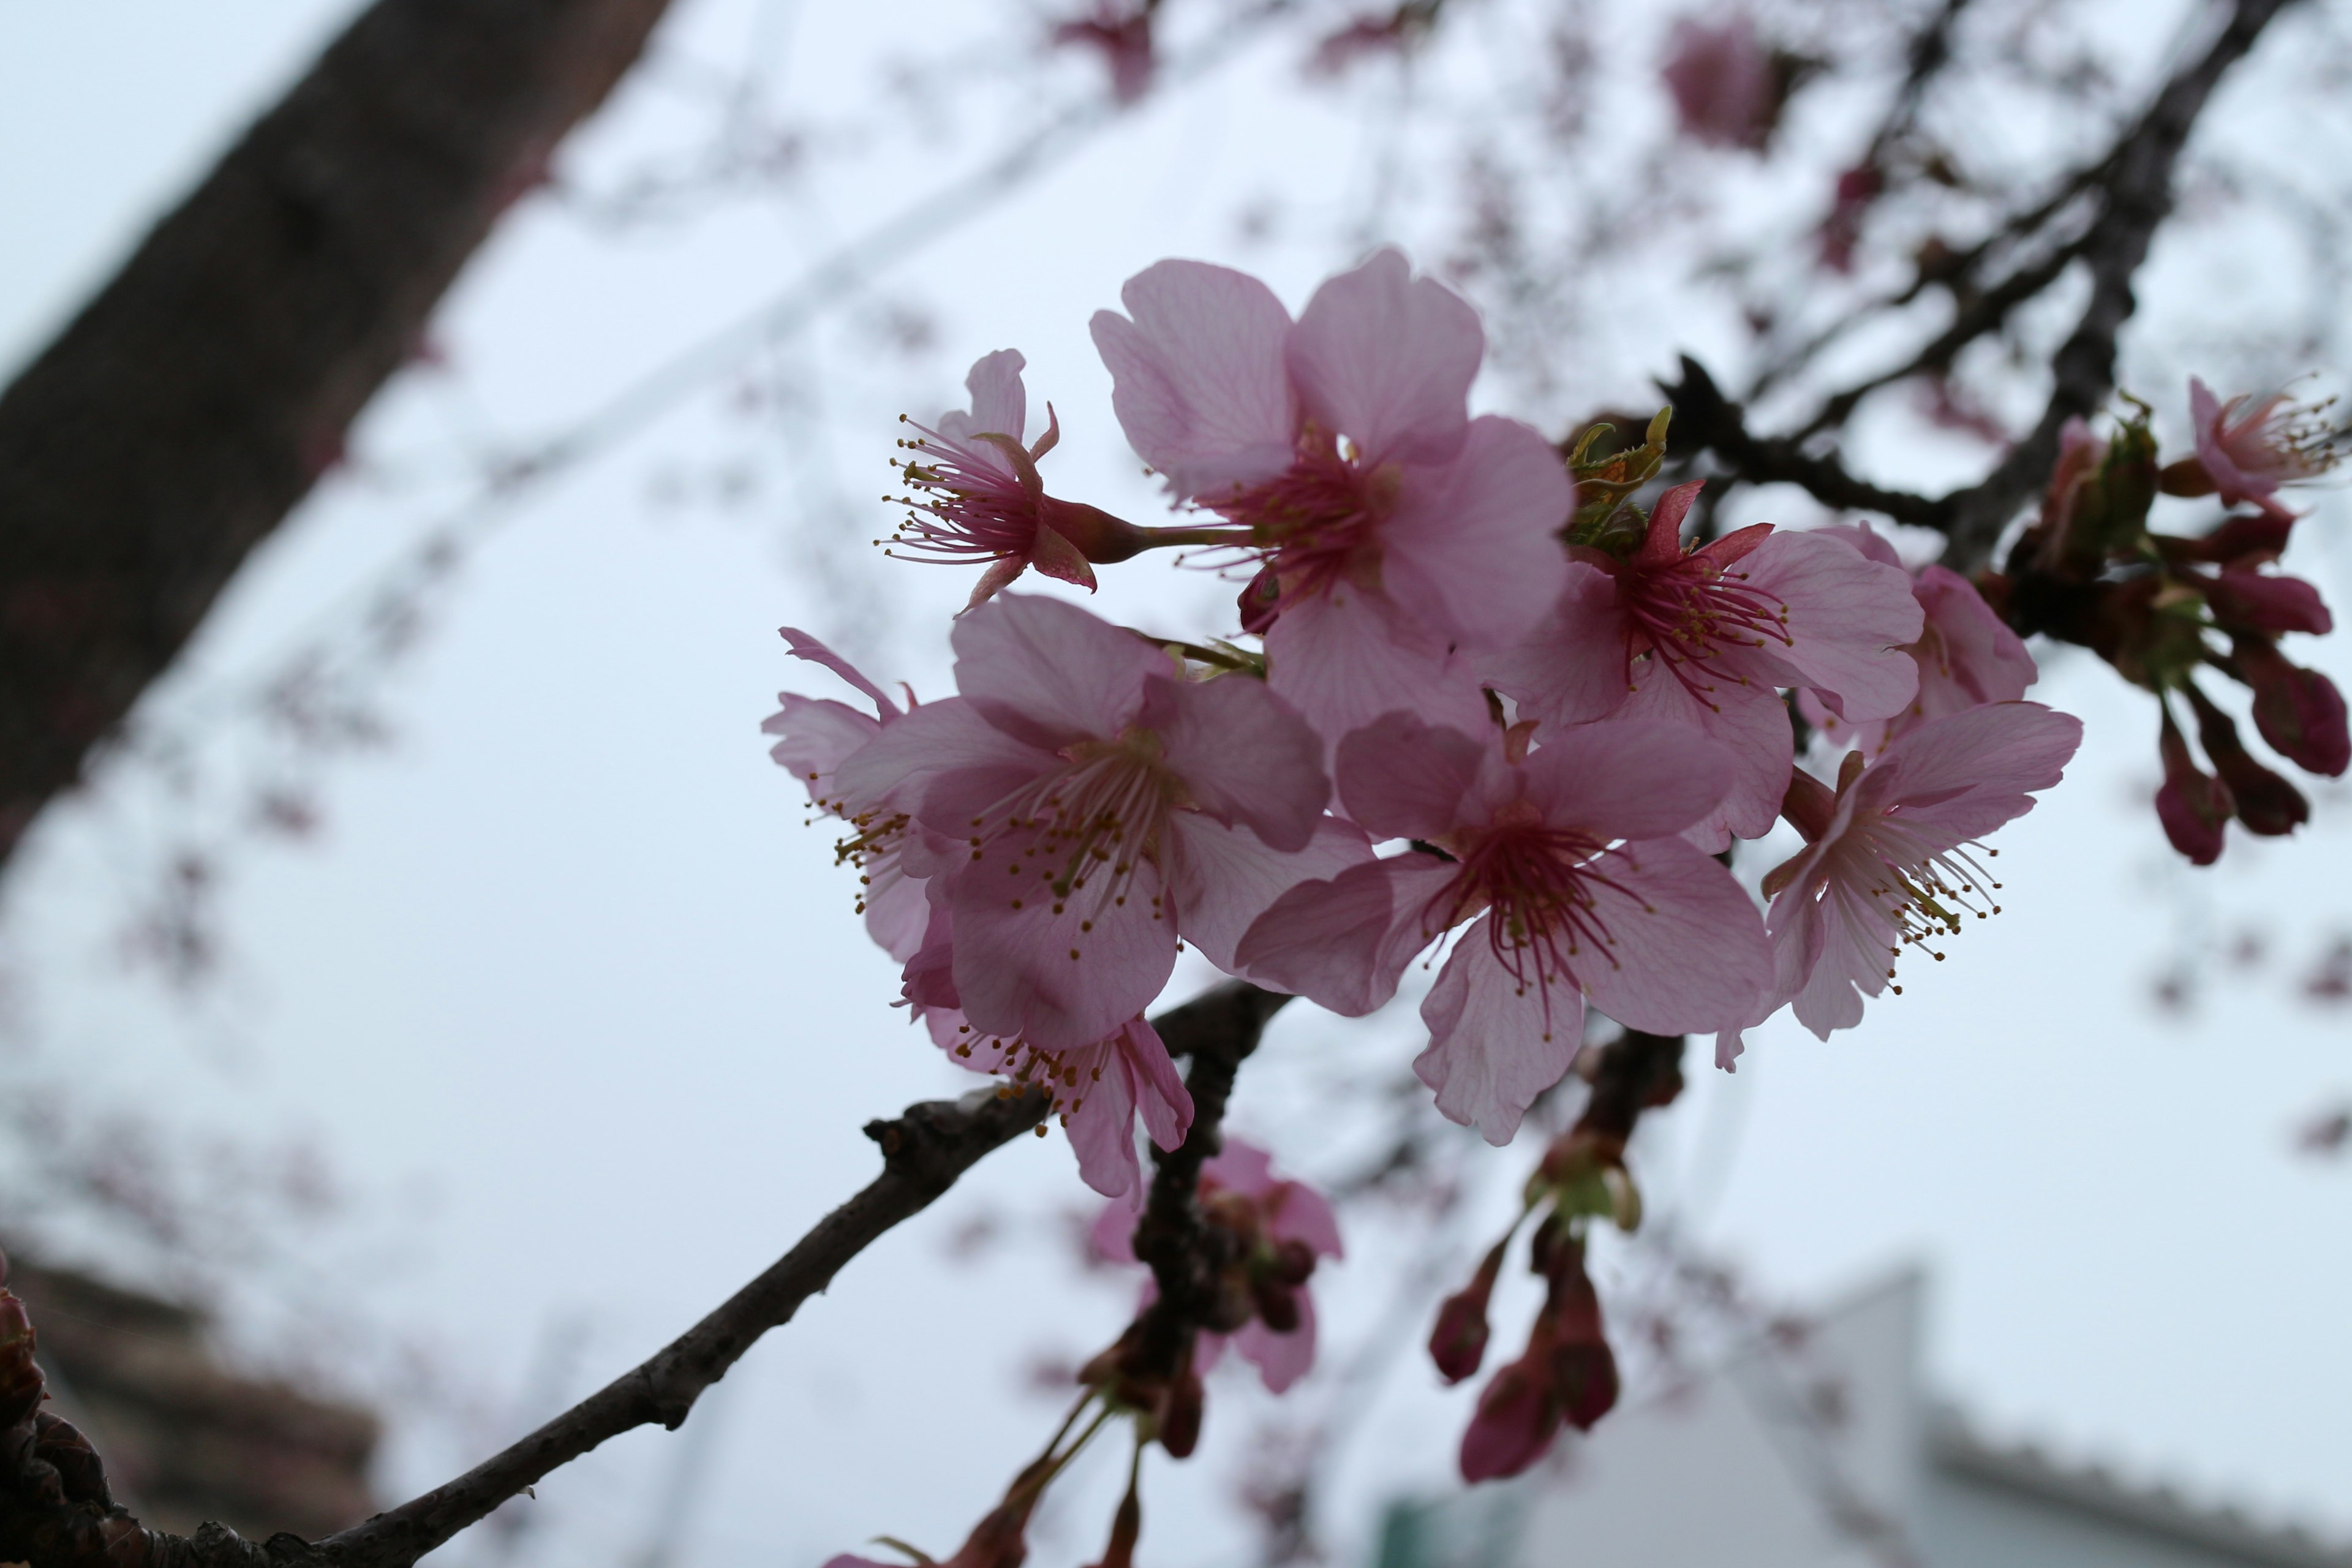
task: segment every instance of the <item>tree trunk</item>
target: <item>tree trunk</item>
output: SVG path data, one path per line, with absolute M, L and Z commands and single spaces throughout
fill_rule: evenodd
M 597 106 L 636 57 L 669 0 L 377 0 L 150 236 L 119 273 L 0 397 L 0 866 L 44 804 L 74 784 L 95 748 L 180 650 L 238 566 L 337 459 L 351 420 L 418 342 L 430 311 L 504 208 L 539 179 L 560 138 Z

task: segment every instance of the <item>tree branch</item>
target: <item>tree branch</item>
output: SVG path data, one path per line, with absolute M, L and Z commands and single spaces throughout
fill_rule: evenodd
M 1174 1151 L 1154 1151 L 1155 1174 L 1133 1241 L 1137 1257 L 1151 1268 L 1159 1295 L 1140 1319 L 1139 1364 L 1151 1374 L 1172 1375 L 1196 1327 L 1206 1318 L 1224 1258 L 1217 1254 L 1218 1231 L 1203 1220 L 1197 1199 L 1200 1169 L 1222 1148 L 1222 1122 L 1241 1062 L 1255 1050 L 1266 1023 L 1291 997 L 1234 980 L 1154 1022 L 1172 1054 L 1192 1058 L 1185 1082 L 1193 1103 L 1193 1119 L 1184 1142 Z
M 2066 421 L 2095 412 L 2113 392 L 2117 337 L 2136 307 L 2133 281 L 2158 228 L 2172 210 L 2176 165 L 2197 119 L 2225 72 L 2248 53 L 2264 27 L 2290 0 L 2235 0 L 2229 22 L 2204 55 L 2176 75 L 2115 150 L 2102 212 L 2082 240 L 2081 250 L 2093 279 L 2092 297 L 2076 329 L 2053 358 L 2054 385 L 2038 426 L 1978 485 L 1946 497 L 1950 555 L 1963 572 L 1986 564 L 2011 517 L 2047 484 Z
M 2010 519 L 2046 484 L 2066 421 L 2095 413 L 2113 392 L 2117 335 L 2137 305 L 2132 282 L 2171 205 L 2179 156 L 2215 86 L 2289 0 L 2234 0 L 2229 20 L 2207 51 L 2175 75 L 2147 110 L 2098 163 L 2100 210 L 2078 239 L 1995 287 L 1906 366 L 1834 397 L 1803 436 L 1843 423 L 1864 392 L 1948 362 L 1969 340 L 1998 326 L 2022 300 L 2056 280 L 2073 258 L 2086 264 L 2093 293 L 2076 329 L 2053 357 L 2054 385 L 2036 428 L 1977 484 L 1936 499 L 1882 489 L 1850 474 L 1832 456 L 1807 453 L 1800 437 L 1759 437 L 1747 428 L 1742 412 L 1691 358 L 1684 356 L 1680 384 L 1661 385 L 1675 407 L 1676 442 L 1714 451 L 1742 481 L 1796 483 L 1828 506 L 1871 511 L 1948 534 L 1948 562 L 1964 572 L 1984 566 Z
M 377 0 L 146 239 L 120 272 L 0 397 L 0 863 L 44 804 L 77 781 L 92 751 L 184 647 L 236 568 L 340 457 L 347 426 L 386 378 L 416 350 L 430 311 L 504 208 L 543 175 L 550 153 L 634 62 L 669 0 Z

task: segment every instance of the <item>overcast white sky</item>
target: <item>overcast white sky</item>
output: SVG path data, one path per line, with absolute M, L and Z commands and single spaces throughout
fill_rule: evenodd
M 964 584 L 873 558 L 895 399 L 936 412 L 975 353 L 1014 343 L 1064 420 L 1056 489 L 1140 510 L 1150 503 L 1116 429 L 1084 324 L 1134 269 L 1171 253 L 1259 267 L 1296 306 L 1377 202 L 1381 132 L 1297 87 L 1294 57 L 1247 53 L 1220 74 L 1183 86 L 938 244 L 910 242 L 877 287 L 760 361 L 798 402 L 761 425 L 707 397 L 507 512 L 446 600 L 437 632 L 388 687 L 398 746 L 333 772 L 319 842 L 245 856 L 229 900 L 230 975 L 192 1019 L 121 977 L 109 935 L 141 857 L 172 825 L 152 800 L 56 817 L 9 886 L 5 931 L 48 1062 L 196 1125 L 312 1129 L 398 1247 L 341 1278 L 356 1301 L 435 1343 L 488 1424 L 405 1432 L 386 1458 L 384 1493 L 405 1496 L 509 1433 L 535 1356 L 572 1321 L 586 1325 L 569 1394 L 616 1373 L 689 1321 L 867 1177 L 864 1120 L 963 1084 L 885 1007 L 893 979 L 755 731 L 780 684 L 822 687 L 782 655 L 780 622 L 835 635 L 928 693 L 944 688 L 944 616 Z M 2166 854 L 2145 804 L 2153 756 L 2147 705 L 2087 659 L 2053 659 L 2040 697 L 2084 716 L 2093 736 L 2067 784 L 2000 839 L 2008 911 L 1830 1045 L 1776 1025 L 1731 1081 L 1703 1072 L 1642 1156 L 1656 1200 L 1790 1303 L 1812 1302 L 1914 1258 L 1933 1268 L 1933 1375 L 1996 1433 L 2352 1532 L 2352 1378 L 2341 1323 L 2352 1286 L 2352 1169 L 2295 1161 L 2285 1147 L 2294 1120 L 2352 1084 L 2346 1018 L 2303 1006 L 2287 973 L 2351 922 L 2344 790 L 2317 791 L 2318 827 L 2200 879 Z M 1024 1141 L 872 1254 L 750 1360 L 705 1414 L 709 1476 L 680 1562 L 809 1563 L 882 1531 L 947 1550 L 1052 1423 L 1022 1372 L 1039 1352 L 1082 1353 L 1122 1321 L 1123 1290 L 1077 1281 L 1041 1237 L 1085 1197 L 1063 1147 Z M 206 732 L 227 693 L 307 632 L 353 614 L 350 591 L 466 493 L 454 452 L 558 429 L 674 350 L 778 292 L 824 251 L 996 145 L 994 127 L 901 155 L 887 178 L 744 201 L 614 237 L 543 201 L 525 205 L 467 275 L 436 329 L 452 368 L 411 375 L 362 424 L 358 470 L 323 488 L 242 579 L 161 708 Z M 62 6 L 0 4 L 0 363 L 16 363 L 352 8 L 344 0 L 99 0 Z M 763 59 L 778 102 L 846 111 L 886 56 L 934 37 L 953 11 L 681 0 L 664 56 L 566 157 L 588 184 L 688 142 L 695 60 Z M 1353 1437 L 1333 1530 L 1352 1550 L 1389 1491 L 1444 1487 L 1467 1399 L 1408 1357 Z M 541 1489 L 540 1561 L 634 1549 L 656 1524 L 681 1437 L 638 1434 Z M 1309 1170 L 1331 1144 L 1299 1058 L 1324 1039 L 1388 1070 L 1415 1046 L 1403 1005 L 1372 1026 L 1286 1015 L 1235 1119 Z M 1231 1563 L 1245 1541 L 1205 1500 L 1235 1479 L 1255 1389 L 1221 1383 L 1201 1458 L 1153 1469 L 1147 1551 L 1169 1563 Z M 2253 925 L 2279 956 L 2224 981 L 2187 1024 L 2148 1006 L 2149 972 L 2179 940 Z M 1145 565 L 1109 579 L 1103 607 L 1173 628 L 1211 626 L 1227 586 Z M 1328 1284 L 1334 1343 L 1368 1332 L 1386 1303 L 1372 1237 Z M 2352 604 L 2339 496 L 2329 495 L 2288 563 Z M 1041 1562 L 1090 1561 L 1108 1497 L 1048 1521 Z M 1025 1216 L 1030 1237 L 959 1264 L 947 1241 L 983 1212 Z M 936 316 L 937 353 L 898 360 L 884 346 L 893 302 Z M 698 500 L 748 451 L 757 489 L 733 511 Z M 1286 243 L 1256 245 L 1241 216 L 1282 196 Z M 1499 1194 L 1531 1153 L 1487 1158 Z

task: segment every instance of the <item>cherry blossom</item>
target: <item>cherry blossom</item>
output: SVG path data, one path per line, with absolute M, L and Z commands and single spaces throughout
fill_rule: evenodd
M 1528 751 L 1527 725 L 1483 740 L 1399 712 L 1352 734 L 1339 747 L 1339 788 L 1347 811 L 1374 836 L 1413 839 L 1414 849 L 1297 887 L 1276 900 L 1242 940 L 1237 957 L 1253 977 L 1304 994 L 1344 1016 L 1368 1014 L 1392 996 L 1405 965 L 1445 931 L 1467 923 L 1421 1011 L 1433 1040 L 1414 1065 L 1443 1113 L 1500 1144 L 1510 1140 L 1528 1104 L 1566 1073 L 1580 1046 L 1586 998 L 1624 1025 L 1667 1034 L 1719 1027 L 1745 1017 L 1770 978 L 1770 961 L 1757 911 L 1724 868 L 1678 836 L 1717 805 L 1735 771 L 1723 749 L 1689 726 L 1629 721 L 1584 727 Z
M 1874 761 L 1848 752 L 1834 792 L 1801 771 L 1791 778 L 1787 814 L 1810 846 L 1766 878 L 1775 973 L 1772 992 L 1757 1019 L 1791 1001 L 1798 1020 L 1821 1038 L 1861 1022 L 1864 997 L 1877 996 L 1894 977 L 1893 963 L 1906 945 L 1926 948 L 1959 932 L 1967 917 L 1989 918 L 1999 885 L 1977 857 L 1978 839 L 2032 808 L 2032 792 L 2054 786 L 2081 740 L 2081 721 L 2034 702 L 1991 703 L 1925 723 L 1892 742 Z M 1727 1068 L 1742 1049 L 1738 1030 L 1718 1036 L 1717 1064 Z
M 1769 830 L 1792 764 L 1792 735 L 1777 688 L 1811 689 L 1826 710 L 1859 722 L 1890 718 L 1916 700 L 1918 667 L 1903 650 L 1922 637 L 1922 613 L 1903 571 L 1825 531 L 1789 532 L 1760 523 L 1685 552 L 1678 531 L 1702 486 L 1697 481 L 1668 490 L 1653 510 L 1645 540 L 1626 560 L 1580 549 L 1564 592 L 1549 616 L 1522 645 L 1481 662 L 1486 679 L 1548 727 L 1571 726 L 1616 717 L 1693 724 L 1725 745 L 1736 765 L 1730 789 L 1694 827 L 1692 842 L 1711 852 Z
M 2314 411 L 2296 404 L 2282 390 L 2259 400 L 2241 395 L 2223 405 L 2200 379 L 2190 379 L 2189 398 L 2199 462 L 2223 504 L 2253 503 L 2273 513 L 2284 512 L 2274 498 L 2280 486 L 2313 478 L 2334 464 L 2328 430 Z
M 907 874 L 899 850 L 907 819 L 886 795 L 853 800 L 837 781 L 841 763 L 905 714 L 890 698 L 846 660 L 810 634 L 790 626 L 780 629 L 793 656 L 828 668 L 876 704 L 873 717 L 837 700 L 812 699 L 793 692 L 779 693 L 780 710 L 761 722 L 761 731 L 778 736 L 770 756 L 803 783 L 815 809 L 847 823 L 853 831 L 837 846 L 837 857 L 860 871 L 859 908 L 870 936 L 885 952 L 904 963 L 919 951 L 929 919 L 923 879 Z
M 1345 1256 L 1335 1215 L 1327 1198 L 1304 1183 L 1274 1175 L 1272 1156 L 1259 1146 L 1228 1136 L 1220 1153 L 1202 1163 L 1198 1188 L 1200 1205 L 1208 1219 L 1244 1238 L 1235 1294 L 1251 1301 L 1252 1317 L 1229 1333 L 1203 1332 L 1196 1344 L 1193 1365 L 1204 1373 L 1220 1360 L 1227 1345 L 1257 1368 L 1265 1388 L 1283 1394 L 1312 1367 L 1317 1343 L 1316 1315 L 1307 1282 L 1318 1259 Z M 1145 1204 L 1141 1187 L 1107 1207 L 1097 1220 L 1090 1237 L 1097 1253 L 1112 1262 L 1136 1263 L 1132 1237 Z M 1147 1280 L 1141 1300 L 1148 1305 L 1156 1296 L 1156 1286 Z
M 1798 692 L 1800 712 L 1819 733 L 1841 750 L 1856 748 L 1874 757 L 1895 737 L 1927 721 L 1990 702 L 2020 700 L 2038 678 L 2038 668 L 2024 644 L 1967 579 L 1947 568 L 1930 563 L 1912 576 L 1912 591 L 1924 616 L 1920 638 L 1905 648 L 1917 668 L 1917 691 L 1909 706 L 1888 719 L 1857 721 L 1833 711 L 1810 689 Z M 1866 525 L 1822 529 L 1819 532 L 1844 539 L 1874 562 L 1901 566 L 1893 544 Z
M 1471 727 L 1484 710 L 1466 655 L 1506 647 L 1530 628 L 1556 598 L 1566 567 L 1554 535 L 1571 512 L 1574 492 L 1558 455 L 1532 427 L 1495 416 L 1470 418 L 1465 399 L 1484 353 L 1484 334 L 1473 308 L 1389 249 L 1323 284 L 1296 323 L 1265 284 L 1238 271 L 1192 261 L 1163 260 L 1130 279 L 1121 291 L 1128 315 L 1104 310 L 1093 317 L 1093 338 L 1114 378 L 1114 407 L 1132 446 L 1166 478 L 1170 492 L 1244 527 L 1263 566 L 1245 598 L 1244 627 L 1265 635 L 1271 684 L 1332 741 L 1391 709 L 1409 708 Z
M 1159 1035 L 1146 1019 L 1136 1017 L 1097 1043 L 1076 1050 L 1052 1053 L 975 1031 L 959 1010 L 929 1008 L 924 1018 L 935 1041 L 959 1067 L 1006 1079 L 1018 1089 L 1040 1085 L 1049 1091 L 1087 1184 L 1108 1198 L 1142 1191 L 1134 1130 L 1139 1116 L 1154 1144 L 1169 1151 L 1180 1146 L 1192 1121 L 1193 1104 Z
M 1242 674 L 1192 681 L 1166 651 L 1064 602 L 1008 595 L 966 613 L 953 633 L 959 697 L 923 705 L 846 760 L 837 773 L 844 791 L 903 799 L 926 835 L 909 868 L 940 879 L 932 895 L 950 915 L 953 987 L 974 1029 L 1054 1055 L 1094 1046 L 1144 1011 L 1171 975 L 1181 938 L 1224 968 L 1248 923 L 1294 881 L 1332 873 L 1370 852 L 1360 830 L 1322 814 L 1329 794 L 1319 739 L 1265 684 Z
M 908 422 L 919 436 L 899 444 L 917 455 L 897 465 L 913 494 L 898 499 L 911 509 L 890 542 L 894 558 L 944 563 L 989 563 L 968 604 L 982 603 L 1033 566 L 1043 574 L 1093 590 L 1097 584 L 1091 564 L 1122 562 L 1154 545 L 1213 542 L 1215 536 L 1194 530 L 1142 530 L 1092 506 L 1047 495 L 1036 464 L 1058 443 L 1061 431 L 1049 404 L 1047 428 L 1032 445 L 1022 445 L 1028 410 L 1022 374 L 1025 361 L 1017 351 L 1001 349 L 976 361 L 966 378 L 971 408 L 941 415 L 936 427 Z

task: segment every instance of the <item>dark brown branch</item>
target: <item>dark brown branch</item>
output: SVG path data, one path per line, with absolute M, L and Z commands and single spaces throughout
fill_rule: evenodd
M 1703 449 L 1716 453 L 1740 480 L 1752 483 L 1793 482 L 1830 507 L 1878 512 L 1904 522 L 1939 527 L 1939 503 L 1924 496 L 1882 489 L 1851 475 L 1832 456 L 1809 454 L 1792 438 L 1755 437 L 1746 426 L 1743 410 L 1726 397 L 1706 370 L 1688 355 L 1683 355 L 1679 382 L 1659 384 L 1673 407 L 1672 443 L 1676 455 Z
M 1999 282 L 1969 299 L 1958 310 L 1951 323 L 1905 363 L 1866 378 L 1828 398 L 1813 419 L 1790 439 L 1800 443 L 1826 429 L 1842 428 L 1864 397 L 1882 388 L 1921 374 L 1948 369 L 1961 349 L 2000 328 L 2017 307 L 2046 290 L 2077 258 L 2083 243 L 2078 240 L 2060 246 L 2038 261 L 2010 273 Z
M 0 862 L 44 804 L 76 782 L 91 752 L 178 653 L 241 563 L 339 458 L 351 420 L 420 342 L 429 313 L 503 209 L 543 175 L 551 152 L 634 62 L 669 0 L 377 0 L 146 239 L 121 271 L 0 397 Z
M 1675 444 L 1711 450 L 1744 482 L 1794 482 L 1828 506 L 1870 511 L 1946 532 L 1950 541 L 1946 560 L 1964 572 L 1984 566 L 2008 521 L 2045 485 L 2067 420 L 2094 414 L 2112 394 L 2117 336 L 2137 305 L 2132 285 L 2158 226 L 2171 211 L 2175 174 L 2182 148 L 2216 85 L 2289 0 L 2236 0 L 2228 23 L 2207 51 L 2174 76 L 2145 113 L 2095 166 L 2104 175 L 2094 185 L 2101 209 L 2078 239 L 1989 291 L 1906 367 L 1841 395 L 1805 434 L 1820 433 L 1841 423 L 1863 395 L 1892 381 L 1946 364 L 1965 342 L 1996 327 L 2016 305 L 2053 281 L 2077 258 L 2092 275 L 2092 297 L 2076 329 L 2053 357 L 2054 388 L 2036 428 L 1977 484 L 1937 499 L 1885 489 L 1851 475 L 1832 456 L 1808 453 L 1798 437 L 1757 437 L 1704 370 L 1685 356 L 1680 384 L 1663 387 L 1675 406 Z
M 1154 1023 L 1172 1055 L 1192 1058 L 1185 1082 L 1193 1103 L 1193 1119 L 1184 1142 L 1174 1151 L 1155 1151 L 1155 1171 L 1146 1207 L 1133 1240 L 1138 1258 L 1152 1268 L 1159 1295 L 1140 1321 L 1139 1364 L 1152 1375 L 1172 1376 L 1193 1331 L 1206 1317 L 1224 1258 L 1217 1254 L 1216 1239 L 1226 1234 L 1204 1223 L 1196 1199 L 1201 1168 L 1222 1146 L 1222 1122 L 1241 1062 L 1255 1050 L 1266 1023 L 1291 997 L 1236 981 L 1225 984 Z
M 1964 571 L 1984 565 L 2011 518 L 2045 486 L 2058 452 L 2061 430 L 2069 419 L 2095 414 L 2114 390 L 2117 334 L 2137 306 L 2133 282 L 2156 231 L 2173 208 L 2176 165 L 2194 124 L 2223 74 L 2248 53 L 2264 27 L 2290 0 L 2236 0 L 2229 22 L 2205 54 L 2177 74 L 2116 147 L 2100 215 L 2081 244 L 2093 283 L 2092 296 L 2077 328 L 2053 358 L 2054 386 L 2036 428 L 1981 483 L 1946 498 L 1951 559 Z

